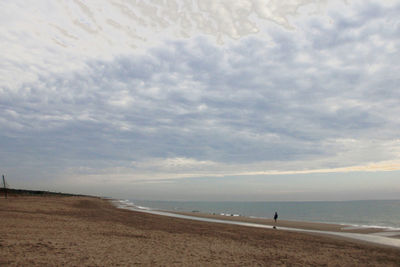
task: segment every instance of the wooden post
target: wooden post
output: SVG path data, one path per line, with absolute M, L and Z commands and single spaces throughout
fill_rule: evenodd
M 4 190 L 5 198 L 7 198 L 7 190 L 6 186 L 5 177 L 6 176 L 2 175 L 3 181 Z

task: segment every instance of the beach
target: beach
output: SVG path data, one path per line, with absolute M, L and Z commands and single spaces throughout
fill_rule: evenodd
M 116 208 L 110 201 L 96 197 L 28 196 L 13 197 L 0 200 L 0 266 L 57 266 L 61 265 L 74 266 L 151 266 L 303 266 L 307 265 L 344 266 L 400 266 L 400 253 L 399 249 L 350 240 L 312 234 L 197 221 L 162 216 Z M 301 229 L 301 222 L 286 222 Z M 321 227 L 334 227 L 321 224 Z M 318 224 L 311 226 L 318 228 Z
M 282 220 L 278 219 L 275 223 L 273 219 L 259 218 L 255 218 L 240 216 L 232 216 L 228 215 L 212 214 L 193 212 L 171 212 L 177 214 L 196 217 L 230 221 L 238 222 L 242 222 L 254 224 L 260 224 L 279 227 L 284 228 L 290 228 L 307 230 L 324 231 L 333 232 L 354 233 L 369 234 L 376 233 L 380 233 L 384 231 L 384 228 L 364 227 L 353 227 L 349 225 L 344 225 L 329 223 L 308 222 L 298 221 Z M 395 238 L 400 238 L 396 236 Z

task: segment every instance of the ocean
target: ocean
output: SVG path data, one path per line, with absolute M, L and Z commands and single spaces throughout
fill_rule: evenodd
M 143 209 L 151 209 L 168 211 L 195 212 L 214 214 L 221 214 L 229 216 L 241 216 L 272 219 L 276 210 L 279 215 L 279 219 L 286 220 L 331 223 L 349 225 L 356 227 L 373 227 L 386 228 L 392 230 L 400 230 L 400 200 L 371 200 L 349 201 L 323 201 L 301 202 L 230 202 L 192 201 L 156 201 L 128 200 L 136 206 Z

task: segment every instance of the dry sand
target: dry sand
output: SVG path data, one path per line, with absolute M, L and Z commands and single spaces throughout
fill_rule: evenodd
M 398 249 L 382 247 L 326 237 L 300 233 L 194 221 L 165 217 L 115 208 L 107 201 L 96 198 L 74 197 L 56 197 L 11 197 L 7 199 L 0 199 L 0 266 L 57 266 L 61 265 L 76 266 L 130 266 L 134 265 L 149 266 L 306 266 L 400 266 L 400 253 Z

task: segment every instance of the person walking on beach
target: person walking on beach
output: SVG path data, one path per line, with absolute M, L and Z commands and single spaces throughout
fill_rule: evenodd
M 277 221 L 278 217 L 278 213 L 276 212 L 275 211 L 274 218 L 275 224 Z
M 275 210 L 274 218 L 275 224 L 273 227 L 273 229 L 276 229 L 276 224 L 278 216 L 278 214 Z

